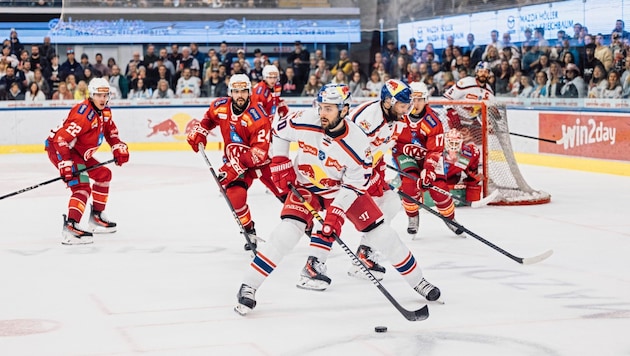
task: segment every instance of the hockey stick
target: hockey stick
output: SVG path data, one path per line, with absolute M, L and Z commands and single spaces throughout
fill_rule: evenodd
M 455 200 L 461 204 L 465 206 L 471 206 L 472 208 L 476 208 L 485 206 L 492 202 L 497 198 L 499 194 L 498 190 L 493 191 L 490 195 L 479 200 L 478 201 L 470 202 L 463 200 L 456 196 L 452 195 L 452 193 L 433 185 L 430 185 L 429 188 L 433 190 L 443 194 L 451 197 Z M 386 164 L 387 168 L 395 171 L 399 174 L 408 178 L 415 180 L 419 179 L 418 178 L 393 166 Z
M 1 195 L 0 200 L 13 196 L 26 192 L 51 183 L 63 179 L 63 176 L 57 177 L 38 184 L 25 188 L 19 190 L 2 196 Z M 112 159 L 107 161 L 99 163 L 90 167 L 84 168 L 77 171 L 73 173 L 73 176 L 77 176 L 82 173 L 87 172 L 91 170 L 114 162 L 116 160 Z
M 553 254 L 553 250 L 549 250 L 539 255 L 527 258 L 518 257 L 510 253 L 478 235 L 460 224 L 443 216 L 438 212 L 409 195 L 391 186 L 392 189 L 396 190 L 399 195 L 413 202 L 432 214 L 440 218 L 446 223 L 451 225 L 461 230 L 478 240 L 511 259 L 521 264 L 527 265 L 536 263 L 545 260 Z
M 337 242 L 351 259 L 354 263 L 358 265 L 362 271 L 368 278 L 385 296 L 406 319 L 410 321 L 419 321 L 427 319 L 429 316 L 429 311 L 427 305 L 415 311 L 408 310 L 401 306 L 394 298 L 376 278 L 365 266 L 343 241 L 340 238 L 335 232 L 333 236 Z M 293 193 L 319 222 L 323 224 L 324 220 L 321 216 L 293 185 L 289 183 L 289 187 Z
M 520 137 L 532 139 L 541 141 L 546 142 L 557 144 L 558 143 L 557 140 L 546 139 L 542 138 L 535 137 L 517 133 L 509 132 L 510 135 L 512 135 Z
M 253 243 L 249 235 L 246 231 L 235 210 L 231 202 L 228 197 L 226 192 L 217 175 L 208 157 L 205 152 L 205 148 L 202 143 L 198 143 L 199 151 L 202 155 L 215 181 L 233 216 L 246 240 L 247 243 L 254 255 L 257 255 L 256 247 Z

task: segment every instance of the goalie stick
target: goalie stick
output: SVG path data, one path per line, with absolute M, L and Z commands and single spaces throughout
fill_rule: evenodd
M 425 210 L 438 217 L 444 221 L 444 222 L 464 231 L 464 232 L 511 259 L 521 264 L 527 265 L 540 262 L 548 258 L 553 254 L 553 250 L 549 250 L 539 255 L 527 258 L 518 257 L 510 253 L 489 241 L 480 236 L 458 223 L 443 216 L 438 212 L 409 195 L 390 185 L 390 187 L 394 190 L 401 196 L 415 203 Z
M 490 195 L 479 200 L 478 201 L 470 202 L 463 200 L 449 192 L 434 185 L 430 185 L 429 188 L 433 190 L 443 194 L 451 197 L 457 201 L 461 204 L 465 206 L 470 206 L 473 208 L 477 208 L 485 206 L 494 201 L 500 194 L 498 190 L 493 191 Z M 387 164 L 387 168 L 395 171 L 399 174 L 408 178 L 415 180 L 418 178 L 406 172 L 402 171 L 395 167 Z
M 546 142 L 557 144 L 559 142 L 556 140 L 554 140 L 542 138 L 531 136 L 526 135 L 517 133 L 509 132 L 510 135 L 512 135 L 525 138 L 537 140 L 541 141 Z
M 429 316 L 428 306 L 426 305 L 418 310 L 412 311 L 406 309 L 397 302 L 394 298 L 376 278 L 365 266 L 361 261 L 340 238 L 336 233 L 333 233 L 333 237 L 346 253 L 368 278 L 385 296 L 402 315 L 409 321 L 419 321 L 427 319 Z M 314 217 L 316 219 L 323 225 L 324 221 L 320 214 L 309 204 L 293 184 L 289 184 L 289 188 L 293 193 L 302 203 Z
M 231 202 L 227 196 L 227 194 L 216 173 L 208 157 L 205 152 L 205 148 L 202 143 L 198 143 L 199 151 L 204 159 L 216 183 L 232 214 L 234 219 L 237 223 L 250 248 L 254 255 L 257 255 L 256 247 L 253 243 L 252 240 L 242 224 Z
M 28 187 L 19 190 L 2 196 L 1 195 L 0 200 L 13 196 L 32 190 L 51 183 L 63 179 L 63 176 L 57 177 L 38 184 Z M 87 172 L 93 169 L 115 162 L 116 160 L 112 159 L 107 161 L 99 163 L 90 167 L 85 168 L 77 171 L 73 173 L 73 176 L 77 176 L 82 173 Z

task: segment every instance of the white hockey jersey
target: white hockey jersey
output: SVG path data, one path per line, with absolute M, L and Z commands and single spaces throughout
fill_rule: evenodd
M 374 164 L 378 163 L 382 158 L 394 145 L 397 138 L 400 134 L 405 125 L 403 121 L 388 123 L 381 108 L 381 102 L 379 100 L 364 103 L 360 105 L 350 113 L 350 118 L 356 125 L 360 127 L 369 138 Z
M 293 162 L 298 182 L 307 189 L 325 198 L 334 199 L 342 189 L 348 189 L 360 194 L 365 193 L 372 170 L 372 157 L 368 139 L 362 131 L 350 121 L 346 120 L 345 131 L 337 137 L 333 138 L 327 135 L 321 125 L 319 114 L 316 108 L 310 108 L 303 111 L 290 112 L 285 118 L 274 121 L 273 133 L 274 137 L 272 141 L 274 156 L 289 156 L 289 142 L 298 142 L 298 152 Z
M 480 86 L 475 77 L 466 77 L 461 79 L 454 85 L 444 93 L 444 97 L 451 100 L 494 100 L 494 94 L 492 89 L 488 83 L 486 83 L 482 86 Z

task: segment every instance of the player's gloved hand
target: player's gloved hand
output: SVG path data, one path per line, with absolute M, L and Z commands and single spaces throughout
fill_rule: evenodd
M 286 116 L 288 114 L 289 110 L 288 106 L 283 102 L 285 101 L 281 101 L 278 106 L 277 109 L 277 111 L 279 115 L 281 118 Z
M 421 189 L 426 189 L 430 187 L 434 183 L 436 179 L 436 175 L 434 171 L 426 168 L 421 171 L 420 179 L 418 181 L 418 188 Z
M 274 183 L 281 193 L 283 193 L 289 190 L 289 183 L 294 185 L 296 178 L 296 174 L 291 161 L 288 157 L 282 156 L 277 156 L 272 158 L 272 161 L 270 165 L 270 170 L 272 175 L 272 179 Z
M 334 206 L 330 206 L 327 210 L 326 216 L 323 224 L 322 231 L 322 239 L 328 242 L 332 242 L 336 239 L 333 235 L 339 236 L 343 224 L 345 219 L 345 212 L 341 209 Z
M 207 141 L 208 130 L 202 127 L 201 125 L 197 124 L 193 128 L 187 137 L 187 141 L 192 148 L 194 152 L 198 152 L 199 148 L 199 144 L 202 143 L 204 148 L 206 147 Z
M 129 161 L 129 154 L 127 145 L 123 142 L 119 142 L 119 143 L 113 145 L 112 147 L 112 151 L 115 161 L 116 165 L 121 166 L 125 163 Z
M 238 162 L 236 167 L 231 163 L 227 162 L 220 168 L 217 175 L 218 175 L 219 180 L 222 185 L 226 185 L 230 183 L 240 176 L 244 171 L 243 167 L 238 166 Z
M 63 177 L 64 182 L 68 182 L 72 180 L 74 178 L 73 173 L 72 166 L 73 168 L 73 161 L 71 160 L 63 160 L 65 161 L 61 161 L 57 164 L 60 174 L 60 176 Z

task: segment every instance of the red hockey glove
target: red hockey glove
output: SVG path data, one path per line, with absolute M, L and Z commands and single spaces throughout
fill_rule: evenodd
M 129 161 L 129 154 L 127 145 L 123 142 L 120 142 L 112 146 L 112 151 L 115 161 L 116 165 L 121 166 L 125 163 Z
M 334 242 L 335 238 L 333 235 L 339 236 L 343 224 L 345 219 L 345 212 L 341 209 L 337 207 L 333 206 L 329 206 L 327 210 L 326 216 L 323 224 L 322 231 L 322 239 L 328 242 Z
M 272 176 L 272 180 L 281 193 L 287 192 L 289 189 L 289 183 L 294 185 L 296 178 L 296 174 L 291 161 L 288 157 L 282 156 L 273 157 L 270 167 L 271 172 Z
M 436 166 L 437 168 L 438 161 L 435 157 L 431 156 L 427 156 L 424 163 L 423 168 L 425 168 L 421 171 L 420 178 L 418 181 L 418 189 L 426 189 L 432 185 L 435 181 L 437 177 L 435 172 Z
M 198 152 L 199 148 L 199 143 L 202 143 L 204 148 L 206 147 L 207 141 L 208 130 L 202 127 L 201 125 L 197 124 L 193 128 L 189 134 L 188 133 L 187 141 L 192 148 L 194 152 Z
M 73 161 L 69 160 L 64 160 L 66 161 L 61 161 L 57 164 L 60 174 L 60 176 L 63 177 L 64 182 L 68 182 L 72 180 L 74 178 L 73 173 Z
M 235 166 L 228 162 L 221 167 L 218 172 L 218 176 L 219 180 L 222 185 L 226 185 L 230 183 L 236 179 L 242 174 L 246 171 L 238 164 Z
M 285 102 L 283 101 L 282 101 L 278 104 L 277 111 L 280 118 L 284 117 L 288 114 L 289 110 L 289 109 Z

